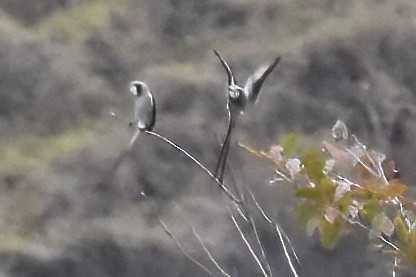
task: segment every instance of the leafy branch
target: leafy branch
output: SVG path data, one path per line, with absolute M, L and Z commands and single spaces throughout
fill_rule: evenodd
M 306 229 L 306 234 L 310 236 L 317 230 L 320 236 L 321 244 L 328 249 L 333 249 L 348 226 L 357 225 L 367 230 L 375 245 L 385 253 L 392 256 L 394 262 L 393 275 L 394 277 L 398 268 L 405 262 L 416 265 L 416 228 L 415 201 L 406 197 L 404 193 L 408 188 L 400 179 L 399 172 L 395 169 L 394 162 L 388 159 L 384 154 L 373 149 L 369 149 L 357 139 L 354 135 L 350 135 L 346 125 L 341 121 L 337 121 L 332 130 L 333 142 L 322 141 L 321 148 L 315 147 L 305 147 L 300 135 L 292 133 L 283 136 L 277 145 L 272 145 L 268 151 L 260 151 L 240 143 L 240 147 L 255 156 L 269 163 L 276 173 L 276 178 L 270 182 L 285 182 L 293 185 L 293 193 L 297 200 L 296 215 L 296 221 Z

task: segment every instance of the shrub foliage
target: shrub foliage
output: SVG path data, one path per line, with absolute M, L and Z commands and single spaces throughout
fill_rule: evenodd
M 342 234 L 353 225 L 366 229 L 375 246 L 385 253 L 392 256 L 396 267 L 405 262 L 416 264 L 416 232 L 415 201 L 404 194 L 408 188 L 401 180 L 392 160 L 388 159 L 383 153 L 368 148 L 357 139 L 354 135 L 350 135 L 346 126 L 342 121 L 338 121 L 332 130 L 333 142 L 323 141 L 321 147 L 303 147 L 301 136 L 291 133 L 283 136 L 278 144 L 271 146 L 268 151 L 260 151 L 246 145 L 240 144 L 242 148 L 261 159 L 270 163 L 276 174 L 275 182 L 285 182 L 293 185 L 293 191 L 297 200 L 296 217 L 297 222 L 306 229 L 307 234 L 311 235 L 318 230 L 322 246 L 329 249 L 335 248 Z

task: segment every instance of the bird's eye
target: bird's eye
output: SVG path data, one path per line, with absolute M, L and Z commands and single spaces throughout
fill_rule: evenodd
M 133 95 L 137 95 L 138 93 L 137 86 L 135 85 L 131 85 L 130 87 L 130 91 Z
M 142 92 L 142 86 L 137 84 L 133 84 L 130 88 L 131 93 L 136 96 L 140 96 Z

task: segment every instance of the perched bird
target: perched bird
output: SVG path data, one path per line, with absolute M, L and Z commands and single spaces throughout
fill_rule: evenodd
M 244 88 L 238 85 L 235 76 L 227 62 L 222 57 L 218 51 L 214 49 L 214 53 L 218 58 L 225 70 L 227 74 L 228 83 L 227 92 L 228 97 L 227 101 L 228 123 L 227 131 L 222 146 L 219 158 L 215 170 L 216 177 L 222 182 L 230 147 L 231 135 L 236 123 L 238 116 L 243 113 L 247 103 L 252 104 L 256 102 L 262 86 L 267 77 L 274 69 L 280 61 L 280 57 L 276 57 L 270 65 L 259 67 L 255 72 L 255 73 L 248 77 Z
M 156 118 L 156 106 L 153 95 L 147 85 L 143 82 L 138 81 L 134 81 L 130 83 L 130 92 L 135 96 L 134 109 L 134 121 L 130 124 L 135 127 L 141 130 L 145 130 L 150 131 L 152 130 L 155 124 Z
M 129 145 L 123 149 L 116 161 L 109 171 L 103 177 L 97 185 L 98 190 L 108 189 L 109 185 L 109 181 L 114 173 L 118 168 L 136 141 L 141 132 L 152 131 L 156 121 L 156 107 L 153 95 L 146 84 L 143 82 L 138 81 L 134 81 L 130 83 L 129 91 L 133 94 L 135 99 L 134 106 L 134 121 L 129 123 L 129 126 L 135 128 L 135 132 L 133 136 L 130 141 Z M 109 113 L 116 118 L 118 117 L 113 112 Z
M 130 122 L 130 126 L 137 128 L 137 130 L 130 142 L 130 147 L 134 144 L 141 131 L 152 131 L 154 127 L 156 120 L 156 106 L 153 95 L 149 88 L 144 82 L 138 81 L 134 81 L 130 83 L 130 91 L 134 96 L 135 100 L 134 105 L 134 121 Z
M 210 172 L 201 162 L 178 145 L 173 142 L 166 137 L 152 131 L 156 121 L 156 104 L 152 93 L 148 87 L 144 82 L 136 81 L 130 82 L 130 92 L 135 96 L 134 111 L 134 121 L 129 124 L 132 127 L 138 128 L 137 129 L 130 142 L 129 149 L 132 147 L 141 132 L 145 132 L 146 134 L 160 139 L 185 155 L 206 173 L 215 181 L 228 197 L 237 203 L 239 200 L 217 179 L 215 175 Z
M 230 199 L 236 203 L 241 203 L 241 200 L 236 197 L 229 189 L 222 184 L 213 173 L 202 164 L 199 160 L 175 143 L 166 137 L 153 131 L 156 121 L 156 104 L 152 93 L 148 87 L 144 82 L 136 81 L 130 82 L 130 92 L 135 96 L 134 109 L 134 121 L 130 122 L 129 126 L 136 129 L 128 147 L 124 149 L 111 171 L 109 171 L 110 175 L 107 175 L 100 183 L 105 185 L 105 180 L 108 179 L 112 175 L 126 155 L 128 151 L 132 148 L 140 133 L 144 133 L 160 140 L 182 153 L 192 161 L 210 177 Z M 116 117 L 115 113 L 109 113 L 113 116 Z

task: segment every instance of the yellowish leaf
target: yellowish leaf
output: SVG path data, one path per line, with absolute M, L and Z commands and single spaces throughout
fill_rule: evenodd
M 310 180 L 316 184 L 320 183 L 320 182 L 325 176 L 323 170 L 325 166 L 325 160 L 322 152 L 318 150 L 314 149 L 311 149 L 305 153 L 301 158 L 301 161 L 304 166 L 306 173 Z
M 283 156 L 287 158 L 289 158 L 293 157 L 297 154 L 299 154 L 299 148 L 298 144 L 299 138 L 299 134 L 295 133 L 289 133 L 284 135 L 281 139 L 279 145 L 283 146 Z
M 336 245 L 339 240 L 340 235 L 344 221 L 342 220 L 338 217 L 333 224 L 330 223 L 323 219 L 320 222 L 318 226 L 321 235 L 320 239 L 323 246 L 324 247 L 328 249 L 333 249 Z

